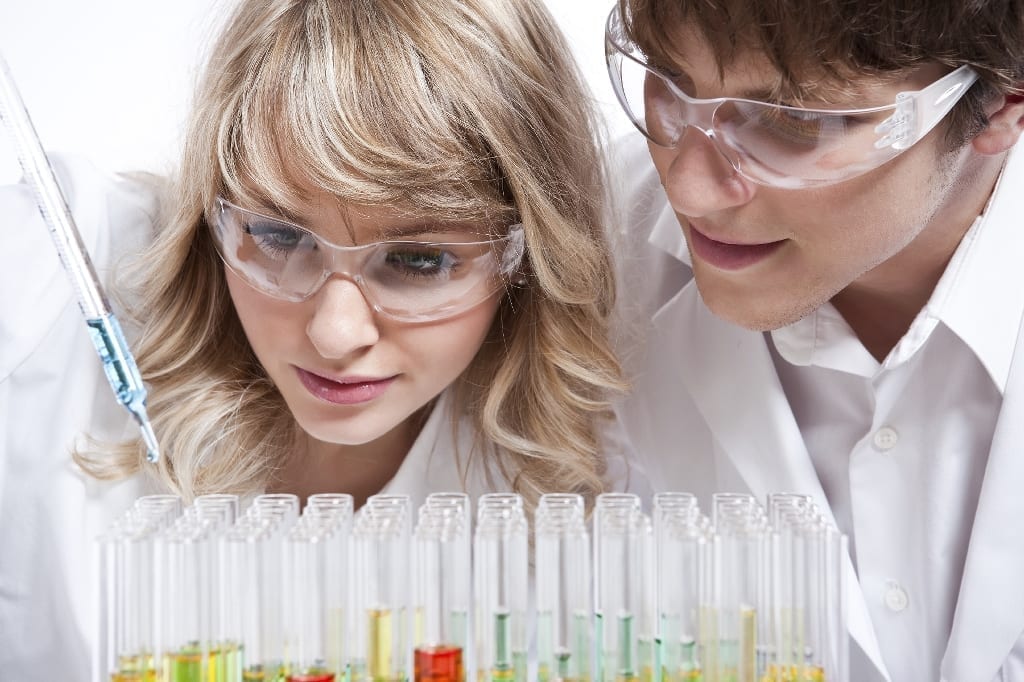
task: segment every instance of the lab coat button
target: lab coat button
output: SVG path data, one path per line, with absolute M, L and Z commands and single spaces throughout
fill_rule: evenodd
M 897 443 L 899 439 L 899 435 L 896 430 L 887 426 L 885 426 L 877 430 L 873 437 L 873 444 L 876 449 L 880 451 L 887 451 L 893 448 Z
M 885 604 L 892 612 L 903 612 L 909 605 L 909 598 L 905 590 L 895 583 L 890 583 L 884 598 Z

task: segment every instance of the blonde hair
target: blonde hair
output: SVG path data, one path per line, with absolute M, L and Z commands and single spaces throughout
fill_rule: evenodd
M 598 427 L 607 410 L 609 393 L 621 387 L 619 368 L 607 342 L 607 324 L 614 296 L 612 269 L 603 230 L 603 175 L 590 101 L 557 26 L 539 0 L 251 0 L 240 3 L 215 43 L 197 93 L 180 168 L 168 194 L 156 241 L 137 269 L 145 275 L 137 311 L 142 330 L 136 354 L 150 393 L 149 411 L 166 456 L 158 467 L 162 480 L 188 498 L 211 491 L 248 492 L 262 489 L 294 441 L 296 423 L 250 348 L 229 298 L 221 264 L 210 240 L 204 215 L 219 194 L 297 209 L 311 187 L 352 203 L 399 206 L 409 211 L 458 220 L 483 219 L 502 225 L 521 221 L 527 238 L 526 285 L 508 290 L 488 338 L 454 388 L 454 404 L 477 428 L 472 457 L 480 456 L 530 503 L 552 489 L 593 495 L 603 489 Z M 134 440 L 119 446 L 114 453 L 78 453 L 79 462 L 95 476 L 131 475 L 143 465 L 143 446 Z

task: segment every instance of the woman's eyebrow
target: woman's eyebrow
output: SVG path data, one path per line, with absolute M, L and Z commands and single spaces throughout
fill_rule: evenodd
M 287 207 L 273 204 L 259 199 L 239 205 L 245 210 L 271 220 L 293 223 L 301 227 L 304 227 L 309 223 L 305 217 L 294 212 Z M 247 203 L 252 208 L 245 208 Z
M 427 220 L 412 222 L 379 229 L 374 237 L 376 241 L 390 241 L 407 239 L 410 237 L 419 235 L 461 232 L 476 234 L 481 234 L 478 226 L 462 222 L 446 222 Z

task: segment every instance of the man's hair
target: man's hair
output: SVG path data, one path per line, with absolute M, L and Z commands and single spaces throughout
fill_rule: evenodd
M 952 147 L 965 143 L 988 124 L 983 105 L 999 94 L 1020 94 L 1024 79 L 1024 0 L 620 0 L 627 33 L 650 57 L 671 63 L 678 29 L 684 25 L 691 27 L 708 40 L 721 72 L 738 53 L 751 49 L 762 52 L 780 72 L 786 89 L 804 93 L 816 81 L 841 90 L 843 82 L 859 76 L 898 77 L 927 62 L 938 62 L 954 68 L 969 63 L 981 77 L 950 115 L 947 141 Z

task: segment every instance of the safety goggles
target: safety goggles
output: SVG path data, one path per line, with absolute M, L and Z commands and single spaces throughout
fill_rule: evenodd
M 240 208 L 219 197 L 208 222 L 219 254 L 226 265 L 249 285 L 271 297 L 292 301 L 302 301 L 314 295 L 329 278 L 337 275 L 354 282 L 374 311 L 396 320 L 412 322 L 438 320 L 459 314 L 482 302 L 506 285 L 512 275 L 518 271 L 525 249 L 522 225 L 513 225 L 505 236 L 472 242 L 473 235 L 467 233 L 465 242 L 385 241 L 355 246 L 341 246 L 330 243 L 301 226 Z
M 919 141 L 949 112 L 979 76 L 965 64 L 922 90 L 897 93 L 894 104 L 854 110 L 807 109 L 738 98 L 696 99 L 685 92 L 681 80 L 651 65 L 638 46 L 626 36 L 618 6 L 609 15 L 605 34 L 607 66 L 616 96 L 637 129 L 659 146 L 674 148 L 689 127 L 704 133 L 739 174 L 758 184 L 793 189 L 841 182 L 881 166 Z

